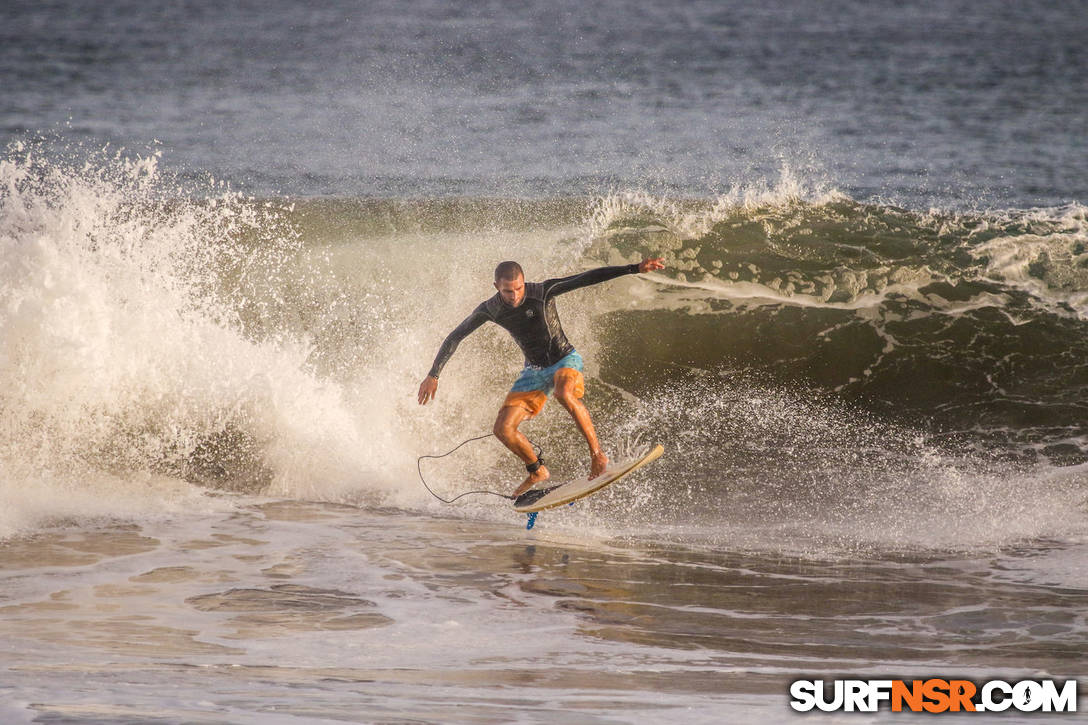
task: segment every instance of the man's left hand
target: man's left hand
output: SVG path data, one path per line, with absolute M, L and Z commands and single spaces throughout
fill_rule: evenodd
M 663 258 L 647 258 L 639 263 L 639 273 L 644 273 L 664 269 L 665 267 Z

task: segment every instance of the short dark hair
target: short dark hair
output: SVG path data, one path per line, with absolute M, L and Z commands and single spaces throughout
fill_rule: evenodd
M 514 280 L 520 277 L 525 277 L 521 267 L 517 262 L 511 261 L 502 261 L 495 269 L 495 281 L 498 282 L 502 280 Z

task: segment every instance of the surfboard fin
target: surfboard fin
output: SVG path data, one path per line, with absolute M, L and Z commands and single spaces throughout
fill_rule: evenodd
M 526 515 L 528 518 L 526 526 L 526 530 L 531 530 L 534 526 L 539 512 L 532 512 Z

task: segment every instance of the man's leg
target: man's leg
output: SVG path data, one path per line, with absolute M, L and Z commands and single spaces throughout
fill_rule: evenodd
M 525 435 L 518 430 L 519 425 L 534 414 L 520 405 L 506 405 L 500 409 L 493 428 L 494 435 L 526 464 L 531 464 L 537 460 L 535 452 Z M 548 479 L 550 474 L 543 464 L 536 471 L 528 475 L 521 485 L 513 492 L 515 496 L 524 492 L 540 481 Z
M 591 457 L 590 479 L 595 478 L 603 472 L 609 460 L 601 449 L 589 412 L 581 400 L 584 390 L 584 382 L 581 372 L 570 368 L 560 368 L 555 375 L 555 397 L 571 415 L 587 441 Z

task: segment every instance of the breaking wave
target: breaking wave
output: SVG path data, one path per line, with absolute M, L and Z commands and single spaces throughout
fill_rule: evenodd
M 465 341 L 445 372 L 436 404 L 420 409 L 413 394 L 442 338 L 490 290 L 489 272 L 500 259 L 521 258 L 530 277 L 543 278 L 654 254 L 666 257 L 666 273 L 621 279 L 560 300 L 569 335 L 587 356 L 591 406 L 613 451 L 655 436 L 672 451 L 617 516 L 615 493 L 604 493 L 571 515 L 641 531 L 660 526 L 685 535 L 739 542 L 739 531 L 887 545 L 952 545 L 1064 534 L 1084 526 L 1085 407 L 1088 258 L 1084 207 L 961 213 L 913 210 L 805 190 L 788 176 L 776 186 L 739 188 L 714 199 L 668 199 L 627 191 L 596 199 L 262 200 L 245 197 L 211 180 L 183 182 L 160 169 L 159 156 L 29 145 L 11 146 L 0 162 L 0 483 L 9 505 L 0 514 L 0 536 L 68 516 L 144 514 L 221 503 L 210 491 L 428 506 L 415 480 L 415 458 L 489 429 L 495 407 L 519 366 L 515 345 L 498 330 L 486 327 Z M 510 485 L 518 466 L 493 442 L 446 461 L 432 476 L 443 490 Z M 531 425 L 560 472 L 584 466 L 582 444 L 562 413 L 550 408 Z M 463 507 L 470 515 L 494 516 L 493 501 Z

